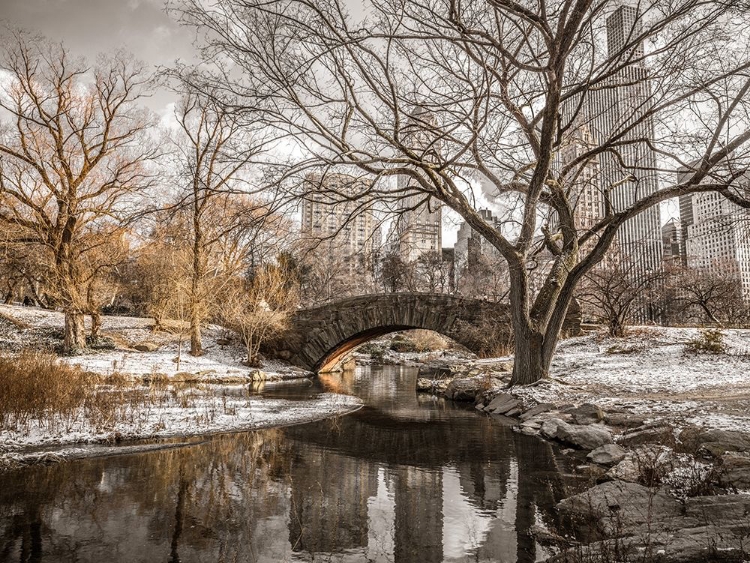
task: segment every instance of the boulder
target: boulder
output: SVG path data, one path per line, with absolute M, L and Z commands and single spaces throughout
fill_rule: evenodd
M 641 427 L 623 435 L 618 439 L 618 443 L 623 446 L 630 448 L 642 445 L 651 444 L 657 444 L 671 446 L 675 445 L 675 438 L 671 427 L 667 426 L 658 426 L 645 428 Z
M 610 533 L 624 533 L 637 528 L 642 525 L 648 525 L 661 520 L 679 517 L 682 511 L 681 503 L 664 492 L 635 483 L 619 481 L 610 481 L 595 486 L 582 493 L 567 498 L 558 503 L 557 508 L 560 513 L 574 518 L 596 520 L 601 530 Z
M 621 481 L 631 483 L 639 483 L 641 474 L 639 470 L 632 458 L 627 457 L 613 467 L 609 469 L 605 475 L 605 480 Z
M 454 376 L 455 374 L 450 365 L 424 365 L 419 368 L 418 376 L 420 377 L 432 379 L 442 379 Z
M 590 403 L 586 403 L 579 406 L 568 409 L 565 412 L 572 415 L 574 422 L 581 425 L 591 424 L 600 422 L 604 420 L 604 412 L 596 405 Z
M 592 450 L 597 448 L 606 444 L 612 443 L 612 434 L 602 425 L 597 424 L 587 425 L 583 425 L 569 424 L 558 418 L 550 418 L 543 423 L 539 433 L 546 438 L 551 439 L 555 439 L 567 445 L 572 446 L 578 449 L 585 449 Z
M 474 401 L 477 395 L 482 392 L 482 383 L 479 379 L 467 378 L 463 378 L 459 379 L 455 379 L 449 383 L 445 391 L 446 398 L 456 401 Z
M 608 429 L 601 425 L 596 425 L 592 424 L 583 426 L 564 423 L 558 426 L 556 434 L 556 439 L 566 444 L 579 449 L 583 449 L 592 450 L 606 444 L 612 443 L 612 436 Z
M 521 408 L 520 403 L 516 406 L 510 410 L 504 413 L 504 416 L 511 417 L 515 417 L 519 416 L 522 412 L 522 406 Z
M 746 490 L 750 489 L 750 454 L 738 452 L 729 452 L 722 455 L 720 459 L 720 470 L 719 483 L 725 487 L 730 487 L 741 490 Z
M 485 407 L 485 411 L 498 415 L 513 416 L 521 413 L 521 405 L 519 401 L 509 394 L 501 393 L 494 397 L 490 403 Z
M 679 450 L 691 453 L 703 453 L 714 457 L 718 457 L 727 452 L 746 452 L 750 451 L 750 436 L 742 432 L 711 429 L 704 429 L 696 427 L 690 427 L 684 429 L 679 436 Z
M 627 428 L 636 428 L 644 425 L 646 418 L 645 416 L 622 412 L 614 413 L 606 412 L 604 420 L 608 425 Z
M 152 342 L 141 342 L 134 345 L 133 346 L 134 349 L 141 352 L 154 352 L 159 349 L 159 345 Z
M 520 415 L 520 420 L 524 421 L 529 419 L 540 414 L 547 412 L 554 409 L 555 405 L 551 403 L 540 403 L 526 411 Z
M 615 444 L 606 444 L 590 452 L 586 458 L 593 462 L 600 465 L 609 466 L 615 465 L 621 462 L 625 458 L 626 452 L 623 448 Z
M 540 429 L 540 434 L 544 437 L 548 439 L 556 439 L 559 426 L 567 424 L 558 418 L 551 418 L 545 421 L 544 421 Z

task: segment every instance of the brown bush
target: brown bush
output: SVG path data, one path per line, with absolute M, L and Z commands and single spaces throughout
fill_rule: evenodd
M 35 419 L 50 430 L 55 430 L 58 423 L 63 423 L 75 417 L 76 411 L 83 403 L 98 381 L 98 376 L 85 372 L 80 368 L 58 363 L 54 355 L 46 352 L 24 351 L 20 354 L 0 356 L 0 422 L 3 428 L 17 427 Z

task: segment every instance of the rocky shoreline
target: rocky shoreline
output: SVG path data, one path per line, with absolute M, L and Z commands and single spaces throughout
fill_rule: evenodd
M 561 537 L 553 530 L 537 530 L 537 541 L 554 545 L 560 552 L 549 561 L 561 562 L 650 561 L 670 562 L 743 561 L 750 559 L 750 494 L 744 491 L 750 490 L 750 433 L 680 425 L 668 417 L 648 416 L 622 408 L 603 408 L 593 403 L 540 402 L 531 397 L 526 388 L 508 388 L 513 363 L 503 360 L 473 361 L 450 364 L 428 363 L 421 368 L 416 390 L 443 396 L 448 400 L 471 402 L 480 413 L 511 420 L 515 431 L 559 443 L 564 452 L 581 459 L 578 470 L 588 478 L 591 486 L 585 491 L 560 501 L 556 509 L 575 531 L 575 539 Z

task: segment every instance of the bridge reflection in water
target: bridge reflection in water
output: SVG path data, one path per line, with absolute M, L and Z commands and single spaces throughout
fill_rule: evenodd
M 368 406 L 346 417 L 307 425 L 219 437 L 185 448 L 44 467 L 0 475 L 0 556 L 1 560 L 154 561 L 379 561 L 410 562 L 471 561 L 532 562 L 544 553 L 528 533 L 535 522 L 559 527 L 552 505 L 565 494 L 565 458 L 547 443 L 511 432 L 509 428 L 472 410 L 414 393 L 415 369 L 389 367 L 381 369 L 359 368 L 329 382 L 362 396 Z M 314 388 L 292 394 L 287 388 L 266 389 L 267 395 L 296 397 L 320 391 Z

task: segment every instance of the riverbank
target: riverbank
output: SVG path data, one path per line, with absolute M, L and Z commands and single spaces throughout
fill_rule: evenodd
M 35 411 L 13 410 L 3 413 L 3 424 L 0 430 L 0 469 L 35 463 L 57 461 L 83 455 L 111 455 L 116 448 L 81 449 L 79 445 L 100 444 L 113 446 L 134 441 L 198 436 L 298 424 L 341 415 L 360 407 L 361 401 L 348 395 L 321 393 L 303 402 L 264 398 L 256 393 L 263 386 L 307 381 L 314 374 L 280 361 L 267 361 L 258 369 L 242 365 L 244 351 L 232 335 L 220 327 L 209 326 L 204 333 L 204 355 L 191 357 L 186 348 L 184 329 L 173 325 L 170 330 L 154 331 L 152 320 L 132 317 L 104 316 L 98 345 L 80 355 L 47 359 L 66 369 L 65 376 L 75 375 L 85 388 L 62 389 L 57 392 L 67 408 L 58 412 L 54 405 L 34 406 Z M 14 355 L 23 350 L 54 350 L 60 341 L 64 319 L 61 313 L 36 308 L 0 305 L 0 349 Z M 32 396 L 35 388 L 44 389 L 47 384 L 32 373 L 27 387 Z
M 455 400 L 473 402 L 479 412 L 515 421 L 515 431 L 562 444 L 563 452 L 579 460 L 578 470 L 589 477 L 589 489 L 559 502 L 556 511 L 570 521 L 579 535 L 574 539 L 560 537 L 552 530 L 537 528 L 537 540 L 553 544 L 560 552 L 549 561 L 561 562 L 652 561 L 668 562 L 743 561 L 750 558 L 750 379 L 750 330 L 724 330 L 721 337 L 694 329 L 640 327 L 627 336 L 616 340 L 597 333 L 562 341 L 548 378 L 533 386 L 509 388 L 512 357 L 448 364 L 435 363 L 422 369 L 417 389 Z

